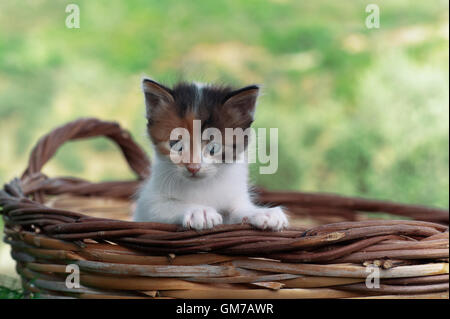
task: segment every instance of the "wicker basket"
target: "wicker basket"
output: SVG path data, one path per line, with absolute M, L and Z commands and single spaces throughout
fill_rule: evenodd
M 0 204 L 5 224 L 5 241 L 12 246 L 12 257 L 16 260 L 25 293 L 29 296 L 56 298 L 332 298 L 448 298 L 449 214 L 446 210 L 326 194 L 258 191 L 259 201 L 264 204 L 283 205 L 290 215 L 292 227 L 281 232 L 260 231 L 246 224 L 224 225 L 205 231 L 183 230 L 177 225 L 129 222 L 132 205 L 130 198 L 140 181 L 148 176 L 150 166 L 146 155 L 118 124 L 89 118 L 75 121 L 56 129 L 41 139 L 31 153 L 28 167 L 20 179 L 15 179 L 0 191 Z M 77 178 L 49 178 L 41 173 L 41 168 L 65 141 L 104 135 L 118 144 L 130 167 L 138 176 L 137 181 L 93 183 Z M 70 264 L 79 266 L 81 285 L 71 289 L 66 283 L 70 270 L 65 267 Z M 366 285 L 367 275 L 378 272 L 380 280 L 379 286 Z M 398 216 L 398 220 L 372 218 L 376 212 Z

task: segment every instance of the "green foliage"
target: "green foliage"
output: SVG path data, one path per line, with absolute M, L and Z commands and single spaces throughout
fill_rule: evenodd
M 19 290 L 14 290 L 7 287 L 4 287 L 0 286 L 0 299 L 22 299 L 23 297 L 23 293 Z
M 20 284 L 18 279 L 13 278 L 6 276 L 0 274 L 0 299 L 20 299 L 24 297 L 22 289 L 20 288 Z
M 20 174 L 26 165 L 28 154 L 38 138 L 56 126 L 79 117 L 91 116 L 120 121 L 147 150 L 143 104 L 139 84 L 140 77 L 146 74 L 170 84 L 179 79 L 245 84 L 254 82 L 264 84 L 264 93 L 259 102 L 256 127 L 275 127 L 279 129 L 279 169 L 276 175 L 259 175 L 255 164 L 252 168 L 252 178 L 258 183 L 269 188 L 333 192 L 448 207 L 448 30 L 448 2 L 436 0 L 423 2 L 401 0 L 380 2 L 381 29 L 367 29 L 364 23 L 366 1 L 293 1 L 287 0 L 255 1 L 224 0 L 212 1 L 77 1 L 81 11 L 81 29 L 68 29 L 64 27 L 66 1 L 8 1 L 0 3 L 0 181 L 5 182 Z M 116 148 L 109 142 L 96 140 L 67 144 L 44 169 L 48 175 L 73 175 L 95 180 L 131 178 L 128 170 Z

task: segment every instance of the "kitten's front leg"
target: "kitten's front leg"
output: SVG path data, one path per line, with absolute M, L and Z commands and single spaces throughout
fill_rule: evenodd
M 200 230 L 210 228 L 223 223 L 222 215 L 221 215 L 212 207 L 202 205 L 187 203 L 182 201 L 163 198 L 151 198 L 149 199 L 141 197 L 137 204 L 137 208 L 134 217 L 134 221 L 148 221 L 164 223 L 180 224 L 186 228 L 190 228 Z
M 187 208 L 184 213 L 183 218 L 182 225 L 186 228 L 190 228 L 199 230 L 204 229 L 212 228 L 215 226 L 223 223 L 223 218 L 214 208 L 206 206 L 194 205 Z
M 246 208 L 234 210 L 230 215 L 230 223 L 242 223 L 240 222 L 248 223 L 260 229 L 268 229 L 272 230 L 279 231 L 287 227 L 289 223 L 286 215 L 280 207 L 267 208 L 263 207 L 251 206 Z

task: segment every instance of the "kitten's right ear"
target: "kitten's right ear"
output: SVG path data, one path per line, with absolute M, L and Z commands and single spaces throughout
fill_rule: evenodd
M 146 78 L 142 79 L 142 89 L 144 93 L 146 106 L 147 116 L 149 119 L 151 112 L 151 110 L 174 102 L 174 100 L 170 89 L 160 84 L 153 80 Z

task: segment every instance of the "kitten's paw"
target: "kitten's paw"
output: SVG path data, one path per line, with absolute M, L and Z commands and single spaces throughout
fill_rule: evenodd
M 221 215 L 213 208 L 204 206 L 198 206 L 191 209 L 184 214 L 183 221 L 183 227 L 188 228 L 199 230 L 211 228 L 215 226 L 223 223 L 223 219 Z
M 288 226 L 288 221 L 287 217 L 283 211 L 280 207 L 276 207 L 272 208 L 263 208 L 259 209 L 256 213 L 250 215 L 243 218 L 242 221 L 249 223 L 254 226 L 261 229 L 268 229 L 272 230 L 279 231 Z

